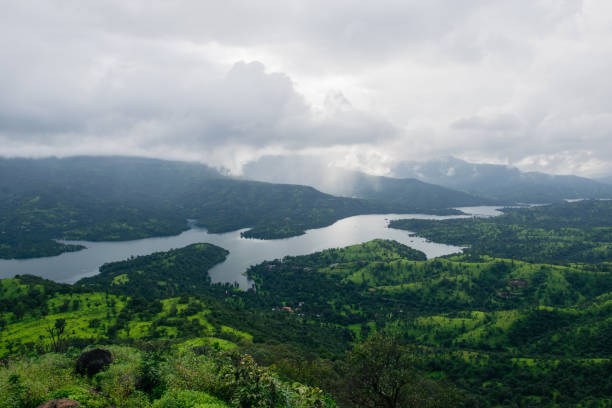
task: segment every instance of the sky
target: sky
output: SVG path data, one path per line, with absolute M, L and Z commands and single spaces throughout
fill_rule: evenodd
M 527 170 L 597 177 L 612 172 L 612 2 L 608 0 L 422 0 L 374 1 L 314 0 L 242 1 L 116 0 L 94 1 L 70 0 L 0 1 L 0 155 L 37 157 L 83 154 L 122 154 L 206 162 L 240 175 L 243 164 L 266 155 L 314 155 L 325 158 L 330 164 L 385 175 L 393 163 L 452 155 L 469 161 L 508 164 Z

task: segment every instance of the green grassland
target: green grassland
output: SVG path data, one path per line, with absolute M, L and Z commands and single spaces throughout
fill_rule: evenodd
M 49 350 L 50 340 L 48 331 L 57 319 L 65 319 L 67 329 L 67 339 L 78 344 L 82 342 L 119 342 L 158 339 L 181 339 L 190 338 L 186 345 L 218 344 L 224 349 L 233 349 L 237 347 L 235 343 L 215 335 L 231 338 L 236 341 L 252 341 L 252 336 L 227 326 L 214 326 L 206 320 L 210 311 L 202 302 L 193 298 L 169 298 L 159 301 L 158 311 L 152 314 L 149 310 L 156 307 L 148 304 L 145 312 L 129 310 L 138 306 L 131 299 L 121 296 L 98 292 L 55 294 L 47 300 L 47 312 L 41 316 L 38 310 L 19 319 L 11 312 L 3 312 L 0 317 L 6 324 L 0 333 L 0 355 L 24 354 Z

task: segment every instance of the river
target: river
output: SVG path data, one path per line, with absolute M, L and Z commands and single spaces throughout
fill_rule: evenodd
M 302 255 L 330 248 L 337 248 L 364 242 L 379 238 L 395 240 L 408 246 L 422 251 L 430 258 L 460 252 L 462 248 L 454 246 L 430 242 L 423 238 L 413 236 L 407 231 L 387 228 L 388 221 L 402 218 L 435 219 L 463 218 L 467 216 L 438 216 L 418 214 L 385 214 L 381 215 L 361 215 L 342 219 L 327 227 L 309 230 L 304 235 L 278 240 L 262 240 L 241 238 L 240 230 L 219 234 L 212 234 L 201 228 L 192 228 L 176 236 L 151 238 L 138 240 L 113 242 L 61 241 L 68 243 L 81 244 L 87 248 L 81 251 L 65 253 L 58 256 L 20 260 L 0 260 L 0 279 L 23 274 L 32 274 L 59 282 L 73 283 L 84 277 L 95 275 L 104 263 L 126 259 L 132 256 L 145 255 L 174 248 L 180 248 L 193 243 L 206 242 L 220 246 L 230 251 L 226 261 L 211 268 L 210 273 L 213 282 L 237 282 L 243 290 L 251 286 L 244 273 L 248 267 L 266 260 L 271 260 L 289 255 Z M 502 214 L 494 207 L 459 207 L 469 216 L 487 217 Z

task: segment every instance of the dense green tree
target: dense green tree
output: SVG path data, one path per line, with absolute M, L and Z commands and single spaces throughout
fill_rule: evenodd
M 403 344 L 399 335 L 389 332 L 384 333 L 376 332 L 366 341 L 355 346 L 348 356 L 347 361 L 347 372 L 346 391 L 349 398 L 356 406 L 377 408 L 382 407 L 388 408 L 457 407 L 461 400 L 458 394 L 452 389 L 441 385 L 432 380 L 426 378 L 416 369 L 417 359 L 421 360 L 416 349 L 408 347 Z

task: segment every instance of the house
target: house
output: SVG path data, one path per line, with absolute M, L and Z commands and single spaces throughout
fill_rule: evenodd
M 526 281 L 522 280 L 512 280 L 508 282 L 508 286 L 517 287 L 527 287 L 528 285 L 528 283 Z

